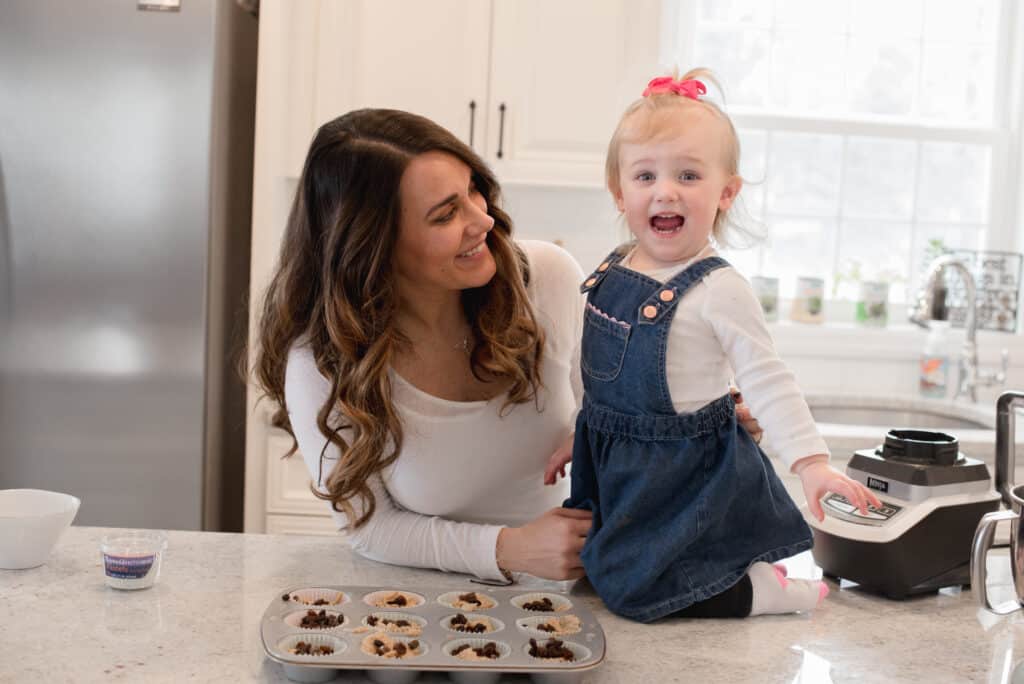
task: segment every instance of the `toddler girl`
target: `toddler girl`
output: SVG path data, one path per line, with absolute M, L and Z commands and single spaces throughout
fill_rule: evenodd
M 842 494 L 862 510 L 881 503 L 867 489 L 829 466 L 827 450 L 792 374 L 777 356 L 757 298 L 746 280 L 715 252 L 715 244 L 723 242 L 728 212 L 743 184 L 738 172 L 739 140 L 729 117 L 705 97 L 704 70 L 694 70 L 679 79 L 654 78 L 640 98 L 626 110 L 611 140 L 606 165 L 606 183 L 635 240 L 611 253 L 581 285 L 587 296 L 581 360 L 585 392 L 572 451 L 571 496 L 564 505 L 593 511 L 593 525 L 581 555 L 587 576 L 610 610 L 643 623 L 667 616 L 730 617 L 811 610 L 828 594 L 823 582 L 787 579 L 783 568 L 771 563 L 811 548 L 811 531 L 757 444 L 737 423 L 729 382 L 733 379 L 787 467 L 800 477 L 812 513 L 821 519 L 820 497 L 829 490 Z M 568 457 L 555 453 L 547 471 L 552 475 L 563 467 Z

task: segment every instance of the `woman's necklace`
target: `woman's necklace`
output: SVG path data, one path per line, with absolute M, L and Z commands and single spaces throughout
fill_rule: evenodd
M 469 333 L 463 337 L 461 341 L 457 342 L 454 346 L 455 349 L 461 351 L 467 355 L 471 355 L 470 337 Z

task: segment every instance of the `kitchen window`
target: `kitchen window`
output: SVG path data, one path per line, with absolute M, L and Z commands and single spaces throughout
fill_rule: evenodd
M 745 273 L 778 276 L 782 298 L 792 297 L 798 275 L 824 277 L 828 299 L 854 299 L 858 279 L 891 281 L 890 303 L 905 302 L 928 258 L 943 248 L 1018 250 L 1016 228 L 1020 179 L 1019 114 L 1019 67 L 1015 67 L 1023 38 L 1014 2 L 1002 0 L 681 0 L 668 30 L 666 63 L 711 66 L 722 81 L 727 106 L 741 137 L 745 209 L 766 238 L 757 248 L 724 252 Z

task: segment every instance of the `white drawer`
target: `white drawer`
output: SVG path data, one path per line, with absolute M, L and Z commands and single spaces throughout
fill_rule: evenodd
M 341 536 L 333 520 L 328 516 L 284 515 L 266 515 L 266 532 L 270 534 L 301 534 L 331 536 Z
M 281 457 L 288 452 L 292 442 L 290 436 L 280 431 L 275 431 L 267 437 L 266 462 L 266 514 L 291 514 L 329 516 L 329 502 L 317 499 L 310 490 L 311 480 L 301 454 L 297 452 L 286 458 Z

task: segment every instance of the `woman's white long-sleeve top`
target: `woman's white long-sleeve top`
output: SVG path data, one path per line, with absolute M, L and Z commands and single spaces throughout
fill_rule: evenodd
M 571 432 L 580 392 L 578 360 L 583 301 L 578 288 L 584 274 L 570 254 L 548 242 L 520 241 L 529 263 L 528 294 L 546 336 L 541 371 L 543 386 L 536 401 L 513 405 L 501 413 L 505 395 L 478 402 L 452 402 L 424 393 L 391 371 L 394 404 L 404 428 L 404 445 L 396 462 L 368 481 L 377 503 L 370 521 L 357 529 L 349 529 L 346 516 L 333 511 L 334 518 L 354 550 L 369 558 L 395 564 L 468 573 L 487 579 L 502 579 L 495 557 L 496 538 L 504 525 L 520 525 L 561 504 L 568 492 L 566 479 L 551 487 L 541 483 L 548 458 Z M 316 416 L 329 395 L 329 383 L 316 368 L 310 348 L 297 344 L 289 353 L 285 386 L 286 404 L 298 446 L 314 482 L 320 489 L 340 456 L 338 448 L 328 442 L 317 426 Z

